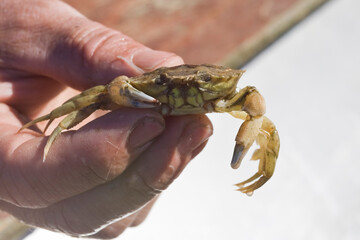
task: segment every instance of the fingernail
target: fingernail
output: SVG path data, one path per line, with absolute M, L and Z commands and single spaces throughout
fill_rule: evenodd
M 143 146 L 148 143 L 152 140 L 162 132 L 164 128 L 164 122 L 159 118 L 149 117 L 145 117 L 134 124 L 133 128 L 129 136 L 127 145 L 130 152 L 135 150 Z
M 146 50 L 137 52 L 133 57 L 133 63 L 138 67 L 144 70 L 145 71 L 150 71 L 162 66 L 168 67 L 178 65 L 183 63 L 183 60 L 178 56 L 172 53 L 167 52 L 163 51 L 156 51 L 148 49 Z

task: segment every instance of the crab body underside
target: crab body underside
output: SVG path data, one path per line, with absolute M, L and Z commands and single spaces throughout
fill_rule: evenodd
M 273 123 L 265 115 L 265 101 L 255 87 L 246 87 L 236 91 L 238 81 L 244 71 L 206 64 L 200 65 L 189 65 L 185 64 L 173 67 L 163 67 L 148 73 L 134 77 L 119 76 L 107 85 L 100 85 L 89 89 L 70 99 L 47 115 L 38 118 L 24 125 L 19 131 L 29 127 L 41 121 L 49 120 L 44 132 L 53 120 L 61 116 L 67 115 L 51 133 L 44 150 L 43 160 L 44 162 L 51 145 L 63 130 L 72 128 L 98 109 L 113 110 L 123 107 L 152 108 L 157 110 L 164 115 L 175 115 L 198 114 L 213 112 L 227 112 L 237 118 L 244 120 L 235 139 L 236 143 L 231 164 L 232 168 L 238 168 L 241 162 L 251 145 L 256 141 L 260 147 L 252 155 L 252 160 L 259 160 L 259 169 L 253 176 L 237 185 L 240 191 L 250 195 L 265 183 L 273 174 L 280 144 L 278 133 Z

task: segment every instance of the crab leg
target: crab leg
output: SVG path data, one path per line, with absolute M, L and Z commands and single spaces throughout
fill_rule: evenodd
M 53 120 L 57 118 L 65 115 L 88 106 L 99 101 L 99 98 L 103 93 L 106 87 L 102 86 L 97 86 L 95 87 L 90 89 L 72 98 L 67 101 L 62 105 L 61 106 L 56 108 L 48 114 L 40 117 L 29 122 L 21 127 L 18 132 L 22 131 L 22 130 L 42 121 L 49 120 L 44 130 L 44 133 L 48 127 Z
M 52 144 L 55 140 L 60 134 L 62 130 L 71 128 L 86 118 L 98 108 L 105 90 L 105 86 L 97 86 L 87 90 L 80 94 L 79 94 L 65 102 L 64 104 L 57 108 L 56 108 L 48 114 L 40 117 L 31 121 L 20 128 L 18 132 L 35 124 L 42 121 L 49 120 L 44 130 L 44 133 L 52 121 L 57 118 L 68 114 L 59 124 L 50 135 L 45 147 L 43 157 L 43 161 L 45 161 L 48 152 Z
M 102 93 L 106 91 L 106 86 L 102 85 L 98 85 L 98 86 L 93 87 L 84 91 L 77 95 L 67 100 L 64 104 L 72 101 L 85 96 L 96 95 L 100 93 Z
M 264 100 L 258 91 L 253 87 L 247 87 L 242 89 L 233 97 L 227 101 L 223 100 L 217 104 L 216 110 L 219 111 L 228 112 L 235 117 L 246 121 L 241 126 L 235 139 L 236 143 L 232 160 L 231 165 L 234 168 L 238 168 L 242 160 L 253 143 L 256 140 L 260 147 L 260 148 L 255 151 L 252 157 L 253 160 L 260 160 L 258 172 L 251 177 L 249 179 L 238 184 L 239 190 L 250 195 L 258 188 L 262 186 L 273 174 L 279 150 L 279 137 L 276 129 L 273 123 L 269 119 L 264 116 L 265 110 L 265 105 Z M 251 185 L 244 187 L 244 185 L 253 182 Z
M 46 157 L 51 146 L 56 139 L 61 133 L 63 130 L 72 128 L 73 127 L 84 120 L 96 110 L 98 109 L 98 104 L 93 104 L 82 109 L 74 111 L 67 115 L 58 125 L 53 131 L 50 135 L 45 146 L 43 156 L 43 163 L 44 161 L 45 163 Z

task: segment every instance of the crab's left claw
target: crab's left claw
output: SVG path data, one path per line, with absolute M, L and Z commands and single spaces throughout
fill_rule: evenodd
M 252 195 L 253 191 L 259 188 L 267 182 L 271 177 L 273 175 L 279 151 L 280 145 L 280 141 L 278 133 L 273 123 L 267 118 L 263 117 L 262 123 L 258 133 L 256 137 L 256 140 L 259 145 L 259 149 L 254 152 L 251 159 L 254 160 L 260 160 L 259 165 L 258 172 L 251 177 L 245 181 L 236 184 L 239 188 L 238 190 L 249 195 Z M 242 148 L 242 142 L 236 144 L 235 149 L 235 153 L 237 148 Z M 241 157 L 247 152 L 240 154 L 240 158 Z M 241 162 L 236 162 L 237 167 Z M 244 135 L 239 137 L 242 139 Z M 253 183 L 247 186 L 245 186 L 250 183 Z M 255 122 L 253 125 L 257 125 Z M 239 158 L 238 161 L 242 161 Z M 241 134 L 239 130 L 240 136 Z M 246 151 L 248 150 L 245 148 Z
M 250 120 L 246 120 L 241 126 L 239 130 L 235 140 L 236 142 L 232 159 L 231 164 L 232 168 L 237 169 L 240 165 L 242 160 L 254 142 L 260 130 L 262 124 L 263 118 L 264 117 L 259 117 Z
M 240 165 L 242 160 L 255 140 L 259 144 L 260 148 L 255 151 L 252 157 L 253 160 L 260 160 L 258 172 L 245 181 L 236 184 L 239 188 L 238 190 L 249 195 L 253 194 L 253 191 L 259 188 L 268 181 L 273 174 L 275 168 L 275 164 L 278 156 L 280 143 L 279 137 L 275 126 L 268 118 L 264 116 L 265 110 L 265 103 L 263 98 L 257 90 L 253 87 L 247 87 L 240 90 L 238 94 L 228 101 L 227 106 L 231 110 L 230 114 L 237 118 L 245 120 L 241 126 L 235 139 L 236 143 L 232 160 L 230 165 L 234 168 L 238 168 Z

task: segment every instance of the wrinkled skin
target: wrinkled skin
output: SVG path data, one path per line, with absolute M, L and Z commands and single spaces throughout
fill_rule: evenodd
M 181 58 L 171 53 L 154 51 L 138 43 L 129 37 L 89 20 L 61 1 L 35 0 L 1 0 L 0 5 L 0 171 L 0 209 L 9 213 L 29 224 L 54 231 L 60 231 L 73 236 L 85 236 L 104 239 L 116 237 L 128 227 L 138 225 L 143 221 L 157 196 L 178 176 L 186 165 L 204 146 L 212 131 L 210 121 L 203 115 L 172 117 L 165 118 L 155 111 L 140 109 L 120 109 L 104 115 L 89 123 L 85 122 L 79 126 L 77 131 L 70 131 L 61 135 L 53 146 L 46 163 L 41 162 L 42 151 L 47 139 L 35 129 L 25 130 L 20 134 L 15 134 L 23 123 L 46 113 L 80 91 L 99 84 L 106 84 L 116 76 L 122 75 L 135 76 L 162 66 L 170 66 L 182 64 Z

